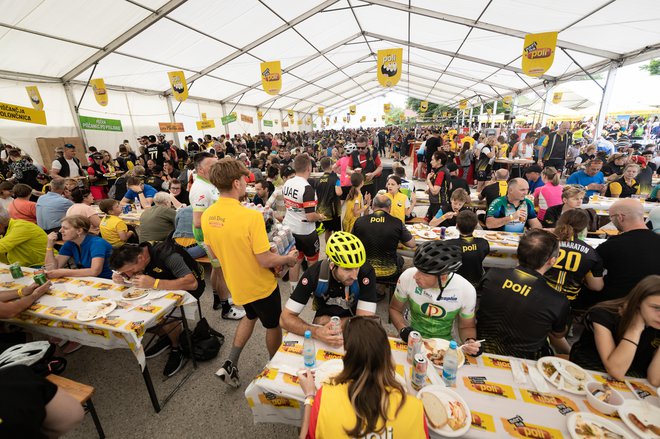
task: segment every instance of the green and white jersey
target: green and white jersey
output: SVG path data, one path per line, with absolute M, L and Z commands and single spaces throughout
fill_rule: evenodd
M 451 275 L 449 283 L 442 292 L 442 296 L 439 300 L 440 288 L 423 289 L 417 285 L 414 277 L 417 272 L 416 268 L 412 267 L 404 271 L 398 280 L 394 296 L 400 301 L 408 304 L 410 308 L 410 325 L 414 330 L 419 332 L 423 338 L 442 338 L 450 341 L 453 323 L 458 315 L 464 318 L 470 318 L 474 317 L 476 302 L 476 292 L 474 287 L 463 277 L 455 273 Z

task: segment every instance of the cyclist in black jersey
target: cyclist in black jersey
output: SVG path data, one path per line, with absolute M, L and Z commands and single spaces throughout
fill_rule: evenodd
M 447 240 L 446 244 L 458 246 L 462 252 L 462 264 L 457 272 L 476 287 L 479 283 L 484 273 L 483 262 L 490 252 L 490 247 L 488 241 L 482 238 L 474 237 L 473 232 L 478 222 L 477 216 L 472 210 L 463 210 L 456 217 L 456 227 L 460 234 L 460 238 Z

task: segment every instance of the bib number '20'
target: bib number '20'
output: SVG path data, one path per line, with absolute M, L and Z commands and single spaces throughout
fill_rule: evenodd
M 560 269 L 573 272 L 577 271 L 580 265 L 582 254 L 578 252 L 570 251 L 566 251 L 560 248 L 558 257 L 556 263 L 554 264 L 554 268 Z

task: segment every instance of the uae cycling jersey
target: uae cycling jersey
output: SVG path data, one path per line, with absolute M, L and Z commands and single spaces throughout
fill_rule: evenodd
M 395 292 L 395 297 L 400 301 L 408 304 L 410 308 L 410 325 L 414 330 L 419 332 L 423 338 L 441 338 L 450 340 L 454 320 L 459 316 L 463 318 L 470 318 L 474 317 L 476 302 L 476 290 L 466 279 L 455 273 L 450 275 L 447 286 L 442 290 L 438 288 L 423 289 L 419 287 L 414 277 L 418 270 L 413 267 L 403 272 L 399 278 Z
M 556 290 L 564 294 L 571 301 L 575 299 L 582 289 L 582 285 L 585 278 L 589 272 L 595 277 L 603 277 L 603 264 L 601 259 L 597 252 L 590 246 L 580 239 L 570 241 L 561 241 L 557 262 L 544 275 L 547 283 Z
M 316 194 L 314 190 L 307 180 L 299 176 L 297 176 L 287 181 L 282 188 L 286 209 L 286 213 L 283 224 L 291 229 L 292 233 L 299 235 L 309 235 L 315 231 L 316 227 L 315 222 L 308 222 L 306 218 L 306 213 L 311 213 L 315 212 L 317 201 Z

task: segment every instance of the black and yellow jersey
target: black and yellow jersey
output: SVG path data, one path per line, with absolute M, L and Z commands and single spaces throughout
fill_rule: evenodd
M 488 241 L 484 239 L 471 236 L 462 236 L 459 238 L 445 241 L 449 245 L 457 245 L 462 251 L 462 265 L 457 272 L 459 274 L 470 282 L 474 286 L 478 285 L 484 273 L 483 262 L 486 257 L 490 252 L 490 247 Z
M 544 275 L 547 283 L 556 290 L 566 295 L 569 301 L 573 301 L 581 291 L 585 277 L 590 273 L 594 277 L 603 277 L 603 263 L 599 255 L 593 248 L 579 238 L 571 241 L 560 241 L 560 248 L 556 263 Z
M 562 333 L 566 328 L 570 307 L 568 300 L 549 286 L 538 272 L 526 268 L 519 267 L 510 269 L 492 269 L 484 276 L 477 291 L 480 298 L 477 314 L 477 337 L 486 341 L 482 345 L 485 352 L 522 358 L 535 359 L 542 355 L 541 350 L 546 344 L 546 339 L 551 332 Z

